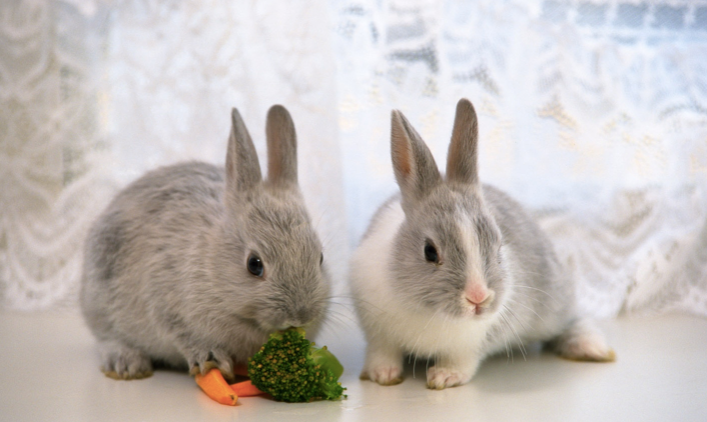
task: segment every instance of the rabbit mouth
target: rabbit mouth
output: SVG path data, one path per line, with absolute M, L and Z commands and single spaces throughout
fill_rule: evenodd
M 272 321 L 265 324 L 260 324 L 260 327 L 265 331 L 269 333 L 286 330 L 292 328 L 300 328 L 307 329 L 311 322 L 303 323 L 298 321 L 288 320 L 280 320 L 278 321 Z
M 474 314 L 479 315 L 486 313 L 489 311 L 489 305 L 487 304 L 477 304 L 472 302 L 467 299 L 466 300 L 468 304 L 468 307 Z
M 484 319 L 494 312 L 490 304 L 476 304 L 465 299 L 465 303 L 462 304 L 461 312 L 464 318 L 480 319 Z
M 473 293 L 465 292 L 462 299 L 462 304 L 465 314 L 474 317 L 484 317 L 492 312 L 491 306 L 493 303 L 496 295 L 493 290 L 489 290 L 481 294 L 476 294 L 472 291 Z
M 290 322 L 279 325 L 277 328 L 278 331 L 280 331 L 297 328 L 305 329 L 306 330 L 308 326 L 308 324 L 289 323 Z
M 315 322 L 315 318 L 310 318 L 305 320 L 296 318 L 285 319 L 282 323 L 276 325 L 277 330 L 285 330 L 291 328 L 302 328 L 306 330 L 308 328 Z

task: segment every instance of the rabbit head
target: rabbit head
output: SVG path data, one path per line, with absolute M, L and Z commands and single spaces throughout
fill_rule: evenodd
M 406 218 L 396 235 L 392 260 L 393 284 L 398 294 L 412 305 L 454 317 L 486 319 L 498 310 L 503 299 L 505 282 L 504 255 L 502 233 L 484 201 L 482 187 L 479 181 L 477 161 L 478 123 L 474 108 L 468 100 L 463 99 L 458 102 L 452 136 L 448 153 L 446 179 L 442 177 L 426 144 L 400 111 L 392 111 L 391 153 L 395 176 L 401 190 L 401 204 Z
M 326 312 L 330 281 L 325 267 L 321 241 L 314 230 L 298 186 L 297 175 L 296 134 L 294 125 L 289 113 L 284 107 L 277 105 L 269 109 L 266 126 L 268 157 L 268 179 L 263 181 L 254 145 L 238 110 L 232 110 L 232 127 L 227 150 L 225 191 L 223 197 L 225 211 L 221 223 L 216 229 L 217 246 L 212 261 L 212 277 L 217 278 L 215 290 L 220 301 L 232 301 L 231 315 L 259 330 L 268 332 L 293 326 L 316 327 Z

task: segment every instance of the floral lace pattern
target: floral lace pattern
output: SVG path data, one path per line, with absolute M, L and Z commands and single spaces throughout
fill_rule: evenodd
M 0 296 L 5 306 L 24 310 L 75 306 L 78 282 L 81 274 L 82 244 L 88 227 L 116 191 L 155 166 L 196 159 L 221 165 L 224 161 L 232 107 L 239 107 L 255 143 L 264 173 L 267 168 L 264 127 L 267 109 L 278 102 L 289 108 L 298 130 L 299 180 L 314 223 L 319 230 L 328 263 L 346 262 L 348 243 L 339 235 L 346 232 L 336 121 L 335 80 L 326 4 L 315 1 L 282 9 L 275 0 L 254 3 L 219 1 L 183 2 L 149 2 L 137 1 L 114 2 L 3 2 L 0 6 L 2 45 L 0 52 L 0 85 L 3 91 L 0 140 L 0 179 L 0 217 Z M 334 278 L 343 280 L 346 266 L 333 265 Z
M 707 205 L 707 2 L 459 1 L 352 1 L 336 2 L 341 138 L 346 159 L 344 179 L 350 215 L 370 217 L 379 203 L 396 190 L 388 154 L 389 115 L 392 108 L 401 109 L 425 139 L 439 163 L 444 163 L 456 102 L 461 96 L 473 100 L 480 117 L 480 163 L 482 180 L 508 191 L 536 214 L 553 239 L 559 255 L 577 278 L 581 309 L 589 315 L 608 316 L 622 312 L 646 312 L 685 310 L 707 315 L 707 261 L 705 257 Z M 358 239 L 365 229 L 367 217 L 349 221 L 351 239 Z M 367 168 L 366 183 L 361 183 L 361 167 Z
M 389 155 L 389 110 L 401 109 L 428 143 L 439 164 L 444 162 L 456 101 L 463 96 L 473 101 L 480 116 L 480 154 L 482 179 L 509 192 L 537 216 L 576 279 L 583 312 L 595 316 L 679 310 L 707 315 L 707 28 L 707 1 L 537 1 L 486 0 L 476 1 L 328 0 L 284 5 L 278 1 L 232 2 L 217 0 L 190 2 L 124 0 L 113 2 L 74 0 L 0 3 L 0 300 L 5 307 L 20 309 L 67 308 L 75 306 L 85 231 L 116 190 L 151 168 L 186 159 L 199 159 L 218 164 L 223 161 L 230 107 L 237 106 L 246 120 L 265 170 L 264 118 L 269 105 L 282 102 L 292 112 L 299 134 L 300 181 L 336 279 L 344 283 L 349 250 L 356 245 L 376 207 L 396 190 Z
M 23 309 L 69 306 L 74 300 L 81 271 L 82 242 L 88 226 L 110 198 L 110 184 L 101 171 L 106 142 L 101 125 L 101 111 L 97 104 L 101 41 L 97 28 L 103 16 L 95 15 L 92 20 L 76 13 L 72 6 L 56 2 L 3 2 L 0 6 L 0 111 L 0 237 L 0 296 L 8 307 Z

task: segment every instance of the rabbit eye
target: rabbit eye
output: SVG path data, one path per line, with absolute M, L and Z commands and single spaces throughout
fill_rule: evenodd
M 438 263 L 438 254 L 436 248 L 428 241 L 427 240 L 425 244 L 424 251 L 425 258 L 428 262 L 437 263 Z
M 247 261 L 247 267 L 250 273 L 258 277 L 262 277 L 264 272 L 264 267 L 261 259 L 257 256 L 251 254 Z
M 324 264 L 323 263 L 323 253 L 321 253 L 320 258 L 320 265 Z

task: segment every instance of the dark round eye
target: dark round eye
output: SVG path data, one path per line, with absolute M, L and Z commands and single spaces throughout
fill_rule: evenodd
M 320 265 L 324 264 L 323 263 L 323 253 L 321 253 L 320 258 Z
M 428 240 L 425 244 L 424 251 L 425 257 L 428 262 L 438 263 L 438 254 L 436 249 Z
M 247 267 L 250 273 L 258 277 L 262 277 L 264 272 L 264 267 L 261 259 L 257 256 L 251 254 L 248 258 L 247 263 Z

